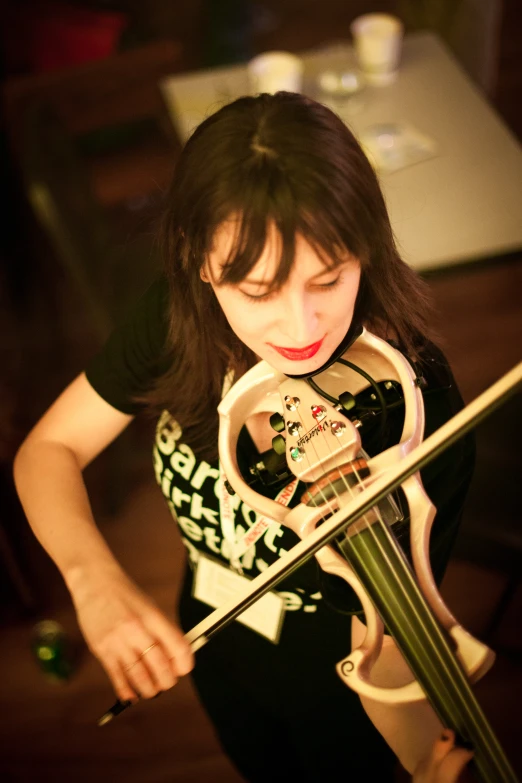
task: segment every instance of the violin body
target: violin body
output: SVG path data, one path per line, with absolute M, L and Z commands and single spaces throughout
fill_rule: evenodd
M 419 381 L 408 359 L 385 341 L 364 330 L 341 359 L 315 377 L 312 385 L 305 380 L 288 378 L 262 360 L 229 389 L 218 409 L 220 417 L 219 451 L 222 467 L 232 489 L 257 512 L 292 529 L 304 541 L 313 537 L 319 524 L 341 512 L 346 517 L 365 491 L 420 446 L 424 431 L 424 407 Z M 429 556 L 430 531 L 436 511 L 422 485 L 419 471 L 404 480 L 402 489 L 409 508 L 412 569 L 393 535 L 393 525 L 399 516 L 392 496 L 380 501 L 341 533 L 334 542 L 314 552 L 321 569 L 344 579 L 357 594 L 365 613 L 366 633 L 362 643 L 337 665 L 338 675 L 359 694 L 381 702 L 404 703 L 428 699 L 444 725 L 455 729 L 460 739 L 471 744 L 475 751 L 475 764 L 482 779 L 488 783 L 517 780 L 470 690 L 469 683 L 483 675 L 495 661 L 493 651 L 462 628 L 444 603 L 434 582 Z M 308 485 L 299 505 L 291 509 L 259 494 L 241 476 L 236 457 L 238 435 L 249 416 L 265 412 L 278 415 L 277 449 L 285 452 L 290 472 Z M 369 386 L 368 376 L 375 383 L 399 385 L 404 399 L 404 422 L 399 442 L 370 459 L 361 448 L 360 421 L 349 418 L 349 399 Z M 385 688 L 372 683 L 372 671 L 381 651 L 385 623 L 412 671 L 412 681 L 398 688 Z M 348 394 L 348 405 L 339 404 Z
M 324 517 L 325 511 L 332 513 L 350 502 L 351 497 L 340 476 L 337 481 L 338 492 L 318 507 L 303 504 L 291 511 L 254 491 L 241 476 L 235 456 L 239 432 L 248 414 L 263 412 L 278 412 L 285 418 L 287 461 L 296 477 L 315 486 L 340 465 L 353 463 L 361 450 L 361 440 L 357 427 L 303 381 L 289 379 L 264 362 L 259 362 L 235 384 L 220 405 L 220 457 L 228 480 L 236 492 L 256 511 L 289 527 L 301 538 L 305 538 Z M 411 365 L 403 355 L 383 340 L 364 330 L 349 351 L 350 361 L 359 366 L 379 382 L 397 382 L 402 386 L 405 402 L 404 424 L 400 442 L 365 463 L 368 478 L 361 479 L 356 491 L 363 491 L 380 475 L 420 443 L 424 429 L 424 409 L 421 392 Z M 423 592 L 440 623 L 454 639 L 456 651 L 471 679 L 477 679 L 489 669 L 494 660 L 493 652 L 463 629 L 442 600 L 434 581 L 429 559 L 429 537 L 436 510 L 422 487 L 420 475 L 416 474 L 402 484 L 410 510 L 411 549 L 416 575 Z M 363 585 L 343 556 L 329 546 L 317 552 L 316 557 L 322 569 L 345 579 L 359 596 L 365 614 L 367 631 L 363 644 L 338 664 L 338 674 L 357 692 L 380 701 L 393 702 L 417 701 L 426 697 L 416 680 L 401 688 L 385 689 L 371 684 L 371 669 L 378 657 L 384 631 L 383 624 Z M 348 389 L 354 396 L 369 384 L 361 375 L 349 369 L 341 373 L 337 364 L 315 378 L 317 384 L 337 398 Z M 285 397 L 300 400 L 298 417 L 285 402 Z M 313 408 L 319 405 L 324 409 L 324 417 L 318 422 L 312 415 Z M 338 422 L 343 426 L 341 435 L 334 434 L 331 426 Z M 298 461 L 292 458 L 292 450 L 297 448 L 304 452 Z M 300 418 L 298 434 L 290 435 L 296 418 Z

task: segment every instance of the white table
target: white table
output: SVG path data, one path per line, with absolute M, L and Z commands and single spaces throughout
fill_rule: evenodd
M 387 87 L 367 87 L 361 97 L 359 110 L 336 108 L 357 137 L 372 124 L 387 122 L 405 122 L 434 139 L 438 147 L 437 156 L 380 177 L 396 239 L 404 260 L 418 270 L 433 270 L 463 262 L 492 257 L 522 248 L 522 149 L 515 138 L 441 42 L 429 32 L 406 36 L 398 81 Z M 161 89 L 179 136 L 184 142 L 196 125 L 226 102 L 250 92 L 244 65 L 171 76 L 161 82 Z M 303 53 L 305 68 L 303 92 L 321 101 L 316 80 L 318 74 L 341 56 L 349 67 L 355 65 L 353 51 L 347 43 L 339 46 Z

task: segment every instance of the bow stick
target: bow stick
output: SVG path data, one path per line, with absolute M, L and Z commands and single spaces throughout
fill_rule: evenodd
M 376 478 L 372 485 L 355 497 L 348 506 L 340 509 L 319 527 L 314 529 L 301 541 L 247 585 L 232 599 L 217 609 L 185 635 L 194 651 L 198 650 L 216 634 L 306 560 L 318 552 L 397 488 L 409 477 L 420 470 L 439 454 L 448 448 L 500 405 L 519 388 L 522 382 L 522 362 L 503 377 L 408 454 L 401 459 L 398 464 Z M 490 752 L 497 750 L 501 760 L 491 770 L 486 766 L 487 756 L 481 766 L 485 767 L 479 770 L 486 781 L 516 781 L 516 777 L 503 755 L 501 749 L 484 719 L 484 726 L 478 726 L 479 737 L 486 733 Z M 131 703 L 118 701 L 97 723 L 103 725 L 125 709 Z M 337 667 L 342 677 L 342 666 L 347 660 Z M 483 717 L 479 711 L 479 724 Z
M 395 466 L 391 468 L 362 493 L 355 497 L 348 507 L 340 510 L 293 547 L 248 584 L 240 593 L 215 610 L 185 635 L 195 652 L 205 645 L 213 636 L 308 559 L 333 540 L 344 530 L 401 485 L 407 479 L 452 445 L 461 437 L 472 429 L 516 392 L 522 384 L 522 361 L 422 442 Z

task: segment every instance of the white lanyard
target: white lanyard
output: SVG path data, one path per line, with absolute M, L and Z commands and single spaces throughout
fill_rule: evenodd
M 234 511 L 232 507 L 231 497 L 225 485 L 225 476 L 220 462 L 219 468 L 220 472 L 218 485 L 219 486 L 220 522 L 223 536 L 227 543 L 230 551 L 230 562 L 232 567 L 242 573 L 240 559 L 247 550 L 257 542 L 272 525 L 278 523 L 264 516 L 260 516 L 255 523 L 240 539 L 236 539 L 234 516 Z M 288 506 L 294 496 L 299 479 L 295 478 L 279 492 L 275 499 L 280 505 Z

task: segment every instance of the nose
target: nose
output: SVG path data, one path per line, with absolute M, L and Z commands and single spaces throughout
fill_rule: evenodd
M 304 291 L 292 290 L 282 301 L 282 308 L 280 330 L 283 335 L 288 338 L 289 343 L 283 347 L 305 347 L 317 341 L 321 336 L 319 332 L 319 318 L 316 309 L 316 304 L 313 300 L 313 296 Z

